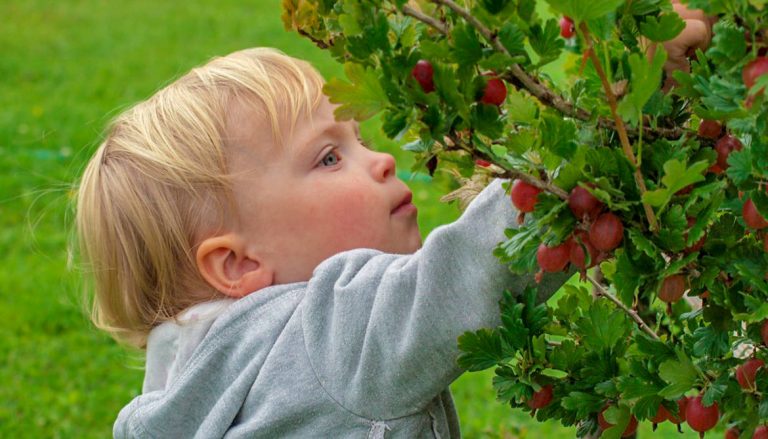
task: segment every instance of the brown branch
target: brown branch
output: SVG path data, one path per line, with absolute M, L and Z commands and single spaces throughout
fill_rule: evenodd
M 604 70 L 593 46 L 593 42 L 586 22 L 582 22 L 580 28 L 585 40 L 589 43 L 586 50 L 601 80 L 604 89 L 620 140 L 625 155 L 634 168 L 634 176 L 642 197 L 647 191 L 644 179 L 632 149 L 623 120 L 618 114 L 617 109 L 618 103 Z M 644 202 L 643 207 L 651 229 L 654 233 L 658 231 L 658 225 L 656 221 L 655 215 L 650 205 Z
M 405 15 L 410 16 L 432 27 L 444 35 L 448 35 L 448 30 L 446 25 L 442 22 L 417 10 L 414 9 L 408 5 L 404 5 L 402 10 Z
M 587 275 L 587 279 L 591 282 L 597 291 L 597 295 L 607 298 L 620 308 L 635 321 L 641 330 L 656 340 L 660 340 L 660 338 L 645 322 L 636 312 L 625 305 L 616 297 L 606 290 L 605 287 L 592 277 Z
M 509 73 L 502 75 L 507 82 L 519 84 L 546 106 L 550 106 L 564 115 L 586 121 L 592 120 L 592 113 L 575 106 L 525 72 L 519 65 L 515 64 L 510 67 Z M 448 7 L 462 17 L 478 31 L 497 51 L 511 56 L 509 52 L 497 38 L 494 33 L 473 16 L 470 12 L 458 5 L 453 0 L 432 0 L 434 3 Z M 648 126 L 643 126 L 643 135 L 650 139 L 654 139 L 660 137 L 676 139 L 683 135 L 685 131 L 678 128 L 652 128 Z M 409 15 L 425 23 L 433 26 L 444 35 L 448 34 L 445 24 L 409 8 L 413 13 L 405 12 Z M 615 121 L 604 117 L 597 117 L 598 126 L 616 131 L 618 130 Z M 624 130 L 636 137 L 640 134 L 636 129 Z
M 562 199 L 567 201 L 568 197 L 568 193 L 562 189 L 550 183 L 532 176 L 521 171 L 504 169 L 504 172 L 495 173 L 496 176 L 509 179 L 519 179 L 542 190 L 553 194 Z M 447 136 L 453 145 L 443 143 L 444 150 L 461 150 L 466 152 L 476 159 L 482 159 L 490 162 L 494 162 L 493 158 L 478 150 L 471 147 L 456 136 Z

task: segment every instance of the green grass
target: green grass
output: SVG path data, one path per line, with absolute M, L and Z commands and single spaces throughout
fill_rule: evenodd
M 100 438 L 110 436 L 111 425 L 119 409 L 139 392 L 142 376 L 140 355 L 119 347 L 105 335 L 92 329 L 81 306 L 79 275 L 70 260 L 72 186 L 89 156 L 94 151 L 106 122 L 124 107 L 150 95 L 154 90 L 210 57 L 250 46 L 274 46 L 291 55 L 311 60 L 327 79 L 341 74 L 341 68 L 325 53 L 281 27 L 278 0 L 250 2 L 239 0 L 164 2 L 145 0 L 120 3 L 103 0 L 73 0 L 65 2 L 26 0 L 22 2 L 0 2 L 0 179 L 0 350 L 3 359 L 0 374 L 0 437 Z M 539 424 L 495 401 L 489 372 L 466 374 L 453 386 L 466 438 L 526 437 L 573 437 L 573 431 L 550 424 Z M 451 184 L 445 177 L 433 181 L 411 180 L 420 209 L 420 223 L 424 232 L 457 217 L 457 208 L 436 202 Z M 376 146 L 395 152 L 403 170 L 412 162 L 396 145 L 381 138 L 376 120 L 364 124 L 364 136 L 373 138 Z

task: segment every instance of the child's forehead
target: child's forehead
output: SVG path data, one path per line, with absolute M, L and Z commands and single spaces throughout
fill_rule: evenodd
M 235 102 L 227 116 L 227 135 L 229 142 L 241 146 L 250 146 L 269 153 L 278 152 L 297 152 L 292 150 L 305 148 L 317 138 L 321 138 L 325 135 L 330 136 L 351 133 L 359 137 L 360 133 L 359 123 L 354 120 L 339 120 L 335 118 L 334 111 L 338 106 L 331 103 L 324 97 L 314 108 L 308 108 L 277 111 L 267 108 L 257 102 L 249 101 Z

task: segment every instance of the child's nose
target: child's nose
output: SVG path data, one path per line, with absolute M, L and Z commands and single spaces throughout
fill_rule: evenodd
M 372 174 L 376 180 L 383 181 L 395 174 L 396 163 L 394 157 L 387 153 L 373 152 L 374 156 L 372 167 Z

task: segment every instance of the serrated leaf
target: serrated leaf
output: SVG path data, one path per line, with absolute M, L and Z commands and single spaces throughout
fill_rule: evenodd
M 704 161 L 697 162 L 687 167 L 684 162 L 676 159 L 671 159 L 664 163 L 664 176 L 661 181 L 665 188 L 646 192 L 643 197 L 643 201 L 655 207 L 663 208 L 671 199 L 674 194 L 687 186 L 704 180 L 703 172 L 709 167 L 708 162 Z
M 744 30 L 727 20 L 719 20 L 713 27 L 713 37 L 706 54 L 715 64 L 720 65 L 726 69 L 736 65 L 741 61 L 745 54 L 747 49 L 744 35 Z
M 638 272 L 633 261 L 629 257 L 626 251 L 622 251 L 617 253 L 615 269 L 616 271 L 612 276 L 612 286 L 616 288 L 617 294 L 622 303 L 630 307 L 634 301 L 640 283 L 644 277 L 642 273 Z
M 617 342 L 625 337 L 630 329 L 630 325 L 625 314 L 620 312 L 616 312 L 616 309 L 605 301 L 595 301 L 590 308 L 586 315 L 578 320 L 576 324 L 577 330 L 582 337 L 584 344 L 588 346 L 591 350 L 600 351 L 612 348 Z
M 610 407 L 603 412 L 604 417 L 608 423 L 612 424 L 612 427 L 604 430 L 601 435 L 601 439 L 620 439 L 629 424 L 631 415 L 628 407 L 623 405 L 615 406 L 616 405 Z
M 636 417 L 640 419 L 648 419 L 653 418 L 656 414 L 658 410 L 659 406 L 663 400 L 663 398 L 657 395 L 649 395 L 643 397 L 636 401 L 634 406 L 633 411 Z
M 669 385 L 659 392 L 659 395 L 667 399 L 675 399 L 689 390 L 694 386 L 698 377 L 697 370 L 689 358 L 681 351 L 677 351 L 677 359 L 666 361 L 659 366 L 659 376 Z
M 454 49 L 453 53 L 455 62 L 462 66 L 471 66 L 478 62 L 482 56 L 482 45 L 473 27 L 463 23 L 455 26 L 453 30 L 452 35 L 454 45 Z
M 572 121 L 565 119 L 561 116 L 549 113 L 545 113 L 542 118 L 541 133 L 542 141 L 542 145 L 566 161 L 573 157 L 576 151 L 577 146 L 575 142 L 576 134 L 576 127 Z
M 709 356 L 715 358 L 720 357 L 729 352 L 730 348 L 729 337 L 727 332 L 718 330 L 711 326 L 704 326 L 696 328 L 692 338 L 694 342 L 693 349 L 693 354 L 698 357 Z
M 509 120 L 513 122 L 528 124 L 532 124 L 537 121 L 538 107 L 532 99 L 516 88 L 510 88 L 507 97 L 505 104 L 505 106 L 508 111 L 507 115 Z
M 666 51 L 660 46 L 656 50 L 653 60 L 649 63 L 645 57 L 641 54 L 635 53 L 631 54 L 628 61 L 631 69 L 632 75 L 630 83 L 630 93 L 625 96 L 619 104 L 618 108 L 618 112 L 622 117 L 633 125 L 637 125 L 642 115 L 642 110 L 646 103 L 658 88 L 661 81 L 663 67 L 667 57 Z
M 658 42 L 662 42 L 670 40 L 679 35 L 685 27 L 685 21 L 676 13 L 668 13 L 659 16 L 658 18 L 653 16 L 647 16 L 645 20 L 639 24 L 641 34 L 653 41 Z
M 481 0 L 481 5 L 491 14 L 497 14 L 509 5 L 511 0 Z
M 740 185 L 749 179 L 752 173 L 752 157 L 750 149 L 743 149 L 739 151 L 734 151 L 729 154 L 727 161 L 729 165 L 727 172 L 728 177 L 732 180 L 735 185 Z
M 650 383 L 633 376 L 624 376 L 619 377 L 617 386 L 619 391 L 621 392 L 622 398 L 628 400 L 650 396 L 655 396 L 656 394 L 662 387 L 654 383 Z
M 471 123 L 475 130 L 481 134 L 493 139 L 499 138 L 503 134 L 504 126 L 504 122 L 500 115 L 497 107 L 493 105 L 476 105 L 472 107 L 471 116 Z
M 702 404 L 706 407 L 711 406 L 715 402 L 720 400 L 725 394 L 728 388 L 728 383 L 731 378 L 726 374 L 722 374 L 716 381 L 711 383 L 704 394 L 702 398 Z
M 636 229 L 630 229 L 629 232 L 630 239 L 631 239 L 637 249 L 640 250 L 653 259 L 658 258 L 659 254 L 659 250 L 652 241 L 642 235 L 640 231 Z
M 575 412 L 576 418 L 581 419 L 587 418 L 590 414 L 598 411 L 603 408 L 604 400 L 602 397 L 584 392 L 575 391 L 562 398 L 561 405 L 564 408 Z
M 501 340 L 497 332 L 489 329 L 483 328 L 475 332 L 467 332 L 458 337 L 458 347 L 463 352 L 458 358 L 458 363 L 460 367 L 470 371 L 480 371 L 494 366 L 503 359 L 502 353 Z
M 323 89 L 332 103 L 341 104 L 334 113 L 339 120 L 345 120 L 354 119 L 360 121 L 368 119 L 383 109 L 388 101 L 387 95 L 379 82 L 377 73 L 373 70 L 354 63 L 344 63 L 344 70 L 347 77 L 351 82 L 347 82 L 336 78 L 331 78 L 326 84 Z
M 676 353 L 672 348 L 662 341 L 653 339 L 643 334 L 638 334 L 635 338 L 638 348 L 641 352 L 652 357 L 654 362 L 659 363 L 663 362 L 664 360 L 668 360 L 676 358 Z
M 506 231 L 508 239 L 502 243 L 494 250 L 494 254 L 499 257 L 502 262 L 507 264 L 511 271 L 515 273 L 524 273 L 534 271 L 537 265 L 536 258 L 536 252 L 540 241 L 538 235 L 538 229 L 533 227 L 524 227 L 519 229 L 509 229 Z
M 502 44 L 512 56 L 519 55 L 527 55 L 525 48 L 525 35 L 516 23 L 509 21 L 501 29 L 498 36 L 499 40 Z
M 556 20 L 550 19 L 545 24 L 543 28 L 537 24 L 531 27 L 529 37 L 529 44 L 540 58 L 537 64 L 539 66 L 546 64 L 558 58 L 564 46 L 564 42 L 560 35 L 560 27 Z

